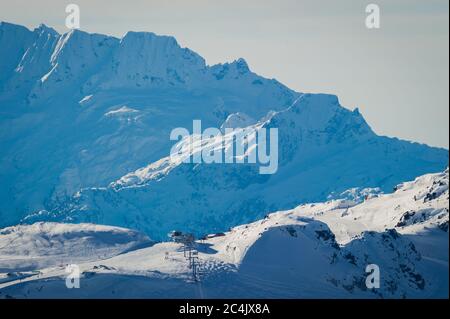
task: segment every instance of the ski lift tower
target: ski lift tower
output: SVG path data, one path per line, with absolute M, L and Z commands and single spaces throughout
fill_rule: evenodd
M 192 271 L 193 280 L 198 282 L 198 263 L 199 265 L 198 251 L 194 248 L 195 240 L 195 236 L 190 233 L 184 233 L 180 231 L 172 231 L 167 235 L 175 242 L 183 244 L 183 251 L 184 257 L 189 261 L 189 267 Z
M 191 250 L 194 248 L 195 238 L 193 234 L 188 233 L 183 235 L 183 242 L 185 249 L 185 258 L 186 256 L 186 251 L 188 252 L 188 256 L 192 255 L 191 254 Z M 188 258 L 190 258 L 189 256 Z

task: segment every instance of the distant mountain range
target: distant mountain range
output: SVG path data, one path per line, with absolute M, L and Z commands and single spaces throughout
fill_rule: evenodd
M 336 96 L 295 92 L 273 79 L 266 79 L 252 72 L 243 58 L 230 63 L 207 66 L 203 58 L 189 49 L 180 47 L 174 38 L 145 32 L 128 32 L 122 39 L 74 30 L 62 35 L 43 24 L 32 31 L 22 26 L 1 22 L 0 30 L 0 227 L 37 221 L 88 222 L 120 226 L 140 230 L 157 240 L 164 239 L 168 230 L 181 229 L 201 234 L 226 230 L 235 225 L 253 221 L 272 211 L 292 208 L 302 203 L 320 201 L 351 188 L 378 188 L 382 191 L 390 191 L 399 183 L 426 173 L 442 171 L 448 166 L 448 150 L 376 135 L 356 108 L 353 112 L 341 106 Z M 276 127 L 279 131 L 279 169 L 274 175 L 260 175 L 255 164 L 198 164 L 173 163 L 168 160 L 169 151 L 174 142 L 169 139 L 170 131 L 176 127 L 191 128 L 193 119 L 199 119 L 205 127 L 243 126 L 256 129 Z

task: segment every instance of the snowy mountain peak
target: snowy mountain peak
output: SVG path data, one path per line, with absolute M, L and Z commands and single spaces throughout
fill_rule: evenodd
M 242 74 L 249 72 L 250 72 L 249 66 L 248 65 L 245 59 L 241 58 L 238 59 L 231 64 L 235 64 L 238 71 Z
M 145 47 L 148 46 L 148 48 L 153 47 L 180 48 L 175 38 L 171 36 L 161 35 L 157 35 L 152 32 L 146 32 L 128 31 L 122 38 L 120 41 L 123 45 L 131 45 L 129 46 L 141 45 Z
M 30 32 L 30 30 L 24 26 L 8 22 L 4 21 L 0 21 L 0 31 L 5 32 L 9 31 L 12 32 L 16 33 L 25 32 Z
M 1 38 L 2 48 L 8 58 L 0 63 L 0 69 L 5 70 L 0 77 L 0 86 L 5 88 L 8 96 L 19 97 L 23 94 L 27 95 L 26 103 L 35 104 L 42 103 L 60 89 L 75 91 L 70 94 L 88 95 L 100 90 L 107 90 L 120 88 L 135 89 L 162 88 L 172 88 L 197 89 L 207 87 L 226 89 L 244 89 L 256 96 L 261 96 L 259 103 L 269 105 L 280 100 L 290 101 L 294 92 L 274 80 L 268 80 L 251 72 L 246 61 L 242 58 L 229 63 L 206 66 L 205 60 L 192 50 L 180 46 L 174 37 L 160 35 L 150 32 L 128 32 L 120 39 L 104 35 L 92 34 L 79 30 L 73 30 L 61 35 L 51 28 L 43 24 L 31 31 L 24 27 L 3 23 Z M 25 52 L 27 52 L 25 61 L 21 61 Z M 14 43 L 15 48 L 7 50 Z M 30 65 L 27 61 L 34 61 Z
M 76 83 L 79 85 L 83 83 L 86 76 L 90 75 L 92 71 L 102 64 L 105 57 L 109 55 L 111 50 L 117 44 L 117 39 L 99 34 L 91 34 L 78 30 L 72 30 L 64 34 L 59 37 L 54 47 L 49 59 L 50 64 L 47 73 L 43 74 L 38 83 L 33 88 L 30 94 L 31 99 L 36 99 L 49 97 L 54 93 L 56 89 L 67 88 Z
M 168 87 L 192 85 L 205 69 L 205 63 L 204 59 L 194 52 L 186 48 L 181 48 L 174 37 L 166 36 L 160 36 L 150 32 L 127 32 L 105 63 L 104 67 L 96 74 L 91 77 L 87 84 L 93 88 L 108 89 L 120 87 L 136 88 L 134 89 L 153 87 Z
M 274 113 L 265 125 L 266 128 L 275 127 L 289 127 L 281 133 L 289 134 L 293 138 L 314 132 L 317 138 L 321 137 L 327 140 L 333 139 L 344 140 L 344 138 L 351 138 L 365 139 L 374 135 L 370 127 L 359 112 L 351 111 L 341 106 L 337 96 L 328 94 L 311 94 L 307 93 L 300 96 L 290 107 L 285 110 Z
M 251 72 L 246 61 L 242 57 L 230 63 L 217 64 L 210 67 L 210 73 L 214 76 L 216 80 L 230 79 L 235 80 L 247 75 L 251 75 Z
M 40 24 L 38 27 L 33 30 L 33 32 L 40 34 L 44 33 L 48 34 L 52 36 L 56 36 L 60 34 L 54 29 L 44 24 Z
M 34 36 L 32 32 L 23 26 L 5 22 L 0 22 L 0 57 L 1 55 L 0 64 L 0 93 L 6 85 L 7 80 L 13 75 L 14 71 L 28 47 L 33 40 Z

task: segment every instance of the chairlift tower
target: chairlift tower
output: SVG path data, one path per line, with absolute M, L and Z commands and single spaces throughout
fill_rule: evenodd
M 198 267 L 199 263 L 198 260 L 199 260 L 198 256 L 193 256 L 192 259 L 191 264 L 192 262 L 192 271 L 193 279 L 195 282 L 199 281 L 198 272 Z
M 188 233 L 184 233 L 180 231 L 172 231 L 167 235 L 175 242 L 182 243 L 183 253 L 184 257 L 188 260 L 188 266 L 190 270 L 191 268 L 193 279 L 196 283 L 199 280 L 198 275 L 198 268 L 199 262 L 198 251 L 194 247 L 195 242 L 195 238 L 193 234 Z

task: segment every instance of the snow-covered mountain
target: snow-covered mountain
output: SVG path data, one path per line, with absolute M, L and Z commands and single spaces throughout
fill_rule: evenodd
M 352 112 L 340 107 L 334 96 L 304 94 L 287 109 L 277 112 L 272 112 L 248 128 L 257 131 L 261 129 L 279 127 L 279 168 L 275 175 L 261 175 L 257 165 L 226 165 L 216 164 L 210 165 L 184 164 L 181 159 L 175 162 L 168 156 L 128 174 L 102 188 L 86 188 L 78 192 L 70 199 L 59 202 L 47 209 L 28 215 L 23 221 L 50 220 L 76 222 L 94 222 L 136 228 L 161 241 L 171 229 L 183 229 L 201 235 L 205 233 L 223 231 L 235 225 L 255 220 L 274 210 L 290 208 L 304 202 L 323 200 L 333 192 L 341 192 L 355 186 L 378 187 L 385 191 L 392 189 L 398 182 L 398 176 L 408 177 L 409 173 L 441 159 L 445 163 L 446 153 L 420 145 L 376 136 L 356 110 Z M 198 146 L 185 145 L 180 148 L 192 149 L 192 154 L 219 147 L 213 137 Z M 233 145 L 222 144 L 221 148 L 225 149 Z
M 449 169 L 442 173 L 424 175 L 412 181 L 397 185 L 393 193 L 373 196 L 359 203 L 346 199 L 332 200 L 322 203 L 300 205 L 294 209 L 272 213 L 253 223 L 234 227 L 228 231 L 196 242 L 195 247 L 198 252 L 200 281 L 194 282 L 180 243 L 164 242 L 103 258 L 99 252 L 108 251 L 107 247 L 93 244 L 93 253 L 86 254 L 84 261 L 78 262 L 82 275 L 79 289 L 67 289 L 65 285 L 65 264 L 71 262 L 70 257 L 60 258 L 60 236 L 70 237 L 65 246 L 68 251 L 76 250 L 89 237 L 89 243 L 108 242 L 113 251 L 120 252 L 127 237 L 135 243 L 149 243 L 145 238 L 130 231 L 99 226 L 38 223 L 34 225 L 8 228 L 0 231 L 0 298 L 70 298 L 74 297 L 119 298 L 127 297 L 140 298 L 371 298 L 448 298 L 448 279 Z M 25 237 L 40 243 L 45 238 L 43 244 L 27 245 L 29 261 L 37 259 L 41 262 L 29 263 L 28 269 L 18 272 L 13 251 L 25 260 L 22 242 L 12 239 Z M 366 267 L 370 264 L 378 265 L 380 273 L 380 288 L 366 287 Z M 59 245 L 43 245 L 51 242 Z
M 135 249 L 150 246 L 154 243 L 146 236 L 136 231 L 122 228 L 108 226 L 87 224 L 36 223 L 32 225 L 21 225 L 9 227 L 0 230 L 0 272 L 5 269 L 20 271 L 34 270 L 64 264 L 70 262 L 77 263 L 97 259 L 105 259 Z
M 167 231 L 178 228 L 200 234 L 225 230 L 235 225 L 253 221 L 272 211 L 292 208 L 301 203 L 324 200 L 331 194 L 338 194 L 350 188 L 378 188 L 386 192 L 399 183 L 425 173 L 441 171 L 448 165 L 448 151 L 377 135 L 371 129 L 357 109 L 351 111 L 341 106 L 335 96 L 323 94 L 305 94 L 293 91 L 273 79 L 267 79 L 253 73 L 243 58 L 230 63 L 208 66 L 199 55 L 186 48 L 181 48 L 174 38 L 145 32 L 128 32 L 122 39 L 75 30 L 61 35 L 43 24 L 34 30 L 3 22 L 0 26 L 0 180 L 0 228 L 23 222 L 47 221 L 99 223 L 137 229 L 158 240 L 164 239 Z M 275 175 L 260 175 L 255 165 L 201 165 L 168 163 L 168 155 L 173 143 L 169 138 L 171 130 L 177 127 L 191 128 L 193 119 L 201 119 L 203 127 L 225 127 L 248 126 L 254 129 L 279 128 L 279 169 Z

